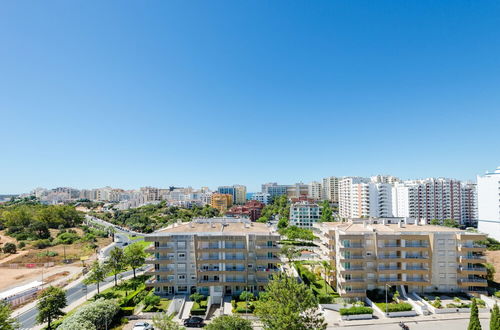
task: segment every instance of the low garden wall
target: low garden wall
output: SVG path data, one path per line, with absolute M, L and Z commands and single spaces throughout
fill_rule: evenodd
M 470 313 L 471 308 L 452 308 L 454 307 L 448 308 L 449 307 L 438 308 L 434 307 L 431 303 L 422 298 L 416 293 L 413 294 L 416 296 L 419 300 L 420 298 L 420 302 L 424 303 L 431 312 L 435 314 L 440 314 L 461 313 Z M 485 313 L 489 312 L 489 308 L 478 308 L 479 313 Z
M 368 305 L 381 314 L 387 317 L 403 317 L 416 316 L 417 314 L 415 310 L 406 311 L 394 312 L 389 312 L 387 313 L 384 311 L 373 302 L 367 297 L 365 301 Z
M 373 315 L 371 314 L 357 314 L 355 315 L 342 315 L 341 318 L 343 320 L 357 320 L 368 319 L 372 319 Z

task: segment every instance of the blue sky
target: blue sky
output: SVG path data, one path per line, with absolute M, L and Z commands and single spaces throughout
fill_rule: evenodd
M 250 191 L 259 190 L 261 182 L 307 182 L 327 176 L 391 174 L 406 178 L 441 176 L 469 179 L 500 164 L 500 3 L 491 1 L 207 1 L 4 1 L 0 3 L 0 193 L 19 193 L 38 187 L 72 186 L 86 189 L 108 185 L 126 188 L 145 186 L 211 186 L 239 183 L 247 185 Z

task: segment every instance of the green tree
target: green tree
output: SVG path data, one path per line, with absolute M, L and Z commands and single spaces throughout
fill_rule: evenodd
M 51 286 L 41 292 L 37 305 L 38 312 L 37 319 L 37 323 L 42 324 L 47 321 L 47 328 L 50 330 L 52 321 L 65 314 L 62 310 L 67 305 L 65 292 L 61 288 Z
M 490 330 L 500 330 L 500 313 L 499 308 L 497 304 L 495 304 L 492 311 L 491 315 L 490 324 Z
M 254 299 L 254 294 L 252 292 L 246 291 L 242 291 L 239 297 L 241 301 L 250 301 Z
M 279 274 L 272 279 L 266 287 L 266 294 L 262 296 L 260 300 L 254 303 L 256 304 L 255 312 L 262 322 L 265 329 L 285 329 L 289 330 L 318 329 L 326 329 L 326 324 L 323 317 L 319 314 L 318 307 L 318 303 L 312 291 L 304 284 L 285 274 Z
M 107 262 L 107 264 L 112 273 L 113 273 L 114 277 L 115 287 L 117 284 L 117 275 L 125 269 L 126 263 L 125 256 L 123 250 L 117 247 L 115 247 L 115 248 L 111 250 L 109 258 Z
M 100 282 L 104 281 L 105 278 L 108 270 L 106 265 L 100 263 L 96 260 L 93 264 L 91 268 L 91 271 L 89 275 L 84 281 L 85 284 L 91 284 L 96 283 L 97 287 L 97 292 L 99 295 L 100 289 Z
M 223 315 L 215 318 L 205 328 L 208 330 L 252 330 L 252 323 L 248 320 L 242 318 L 238 316 L 228 315 Z
M 12 311 L 9 304 L 5 301 L 0 301 L 0 329 L 5 330 L 13 330 L 18 328 L 19 326 L 18 322 L 13 318 L 11 316 Z
M 152 294 L 148 295 L 144 298 L 144 304 L 147 306 L 155 306 L 159 304 L 160 302 L 160 297 L 156 295 L 153 294 L 151 295 Z
M 328 261 L 324 260 L 321 262 L 322 268 L 323 266 L 325 285 L 325 294 L 327 294 L 327 289 L 329 285 L 329 280 L 333 271 L 333 267 L 331 263 Z
M 287 245 L 289 244 L 285 245 L 281 248 L 281 254 L 285 256 L 288 260 L 289 263 L 291 263 L 301 255 L 301 252 L 297 249 L 291 245 Z
M 333 216 L 333 212 L 330 206 L 330 204 L 328 200 L 324 200 L 321 204 L 321 210 L 322 212 L 320 220 L 322 222 L 330 222 L 334 221 Z
M 136 277 L 136 269 L 142 266 L 145 262 L 147 255 L 142 246 L 140 243 L 135 243 L 126 247 L 124 251 L 124 255 L 126 264 L 130 266 L 133 270 L 133 275 L 135 279 Z
M 469 324 L 467 330 L 482 330 L 478 314 L 478 309 L 477 304 L 475 298 L 472 298 L 472 302 L 470 318 Z
M 492 281 L 494 280 L 494 275 L 496 271 L 494 265 L 490 263 L 486 263 L 485 265 L 487 273 L 486 278 L 487 280 Z
M 205 297 L 205 296 L 197 292 L 194 293 L 189 296 L 189 297 L 191 300 L 197 303 L 199 303 L 206 298 Z
M 16 245 L 13 243 L 12 243 L 8 242 L 10 243 L 5 243 L 2 249 L 4 253 L 9 254 L 15 254 L 17 252 Z
M 165 313 L 157 313 L 153 316 L 152 320 L 154 328 L 154 329 L 161 330 L 184 330 L 185 328 L 181 326 L 174 321 L 173 320 L 174 314 L 168 315 Z

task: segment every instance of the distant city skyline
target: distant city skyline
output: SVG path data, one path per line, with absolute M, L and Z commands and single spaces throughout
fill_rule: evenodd
M 396 2 L 386 1 L 245 2 L 241 1 L 109 1 L 62 2 L 6 1 L 0 3 L 0 69 L 0 193 L 23 193 L 38 186 L 90 188 L 104 186 L 131 188 L 150 185 L 215 186 L 241 183 L 256 192 L 262 182 L 308 182 L 329 176 L 367 176 L 386 173 L 405 178 L 446 177 L 469 180 L 500 164 L 500 95 L 497 90 L 500 85 L 500 8 L 495 1 Z
M 64 187 L 73 188 L 81 190 L 88 190 L 109 187 L 116 189 L 133 190 L 138 190 L 142 187 L 153 187 L 167 189 L 170 187 L 175 187 L 184 188 L 191 187 L 195 189 L 206 187 L 213 191 L 217 191 L 217 188 L 223 186 L 242 185 L 247 187 L 247 193 L 260 192 L 262 184 L 275 182 L 279 184 L 290 184 L 301 183 L 308 184 L 312 182 L 318 181 L 331 176 L 342 178 L 343 177 L 357 177 L 368 178 L 379 175 L 387 175 L 396 177 L 404 181 L 407 180 L 419 180 L 429 178 L 444 178 L 455 179 L 466 182 L 476 182 L 476 175 L 474 177 L 469 179 L 449 176 L 437 176 L 407 177 L 398 176 L 391 173 L 377 173 L 370 175 L 329 175 L 313 178 L 309 180 L 297 180 L 293 181 L 275 180 L 264 181 L 251 184 L 247 184 L 240 182 L 225 182 L 222 184 L 209 185 L 195 184 L 157 184 L 144 184 L 135 186 L 129 185 L 116 185 L 104 184 L 92 186 L 78 186 L 66 184 L 54 185 L 55 184 L 33 186 L 24 191 L 12 192 L 4 192 L 0 191 L 0 195 L 17 194 L 21 194 L 28 193 L 38 188 L 52 189 L 60 187 Z M 491 170 L 486 170 L 476 174 L 481 175 L 491 172 Z

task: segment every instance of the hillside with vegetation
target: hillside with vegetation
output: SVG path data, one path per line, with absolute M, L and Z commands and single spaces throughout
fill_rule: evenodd
M 101 213 L 94 213 L 94 215 L 102 219 L 140 232 L 149 233 L 178 221 L 187 222 L 197 217 L 203 217 L 210 218 L 220 216 L 219 211 L 209 206 L 194 206 L 190 208 L 183 208 L 175 206 L 169 206 L 164 202 L 156 204 L 152 204 L 126 210 L 118 210 L 113 212 Z
M 14 262 L 41 262 L 52 261 L 57 262 L 66 259 L 77 259 L 83 256 L 91 255 L 97 247 L 109 244 L 110 240 L 108 232 L 94 228 L 90 228 L 83 225 L 84 216 L 71 205 L 43 205 L 32 197 L 13 200 L 0 205 L 0 253 L 0 258 L 15 254 L 21 251 L 25 251 L 15 258 Z

